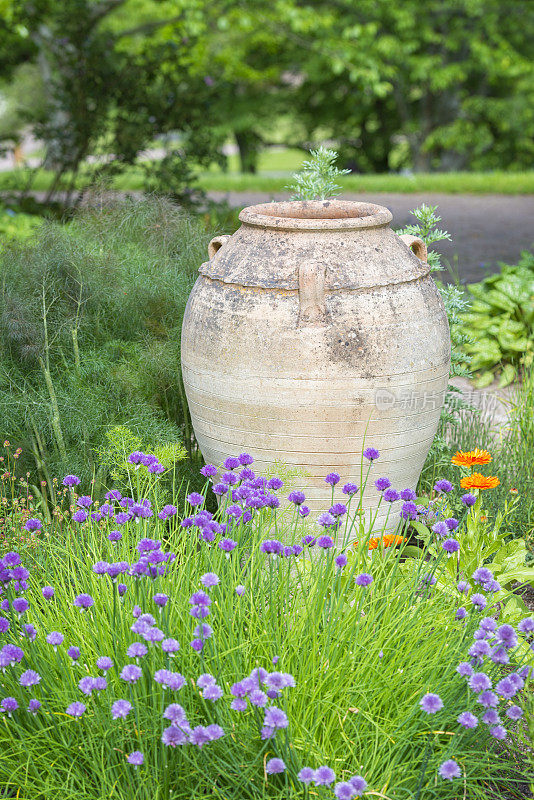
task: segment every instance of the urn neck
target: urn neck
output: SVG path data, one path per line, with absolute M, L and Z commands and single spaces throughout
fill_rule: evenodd
M 332 230 L 355 230 L 388 226 L 392 219 L 392 213 L 385 207 L 365 202 L 333 199 L 329 200 L 303 201 L 289 201 L 265 203 L 247 207 L 240 212 L 239 217 L 241 222 L 255 227 L 285 230 L 311 231 Z

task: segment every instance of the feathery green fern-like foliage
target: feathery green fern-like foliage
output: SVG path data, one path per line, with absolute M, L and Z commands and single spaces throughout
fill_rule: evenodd
M 32 481 L 47 481 L 66 470 L 77 471 L 86 482 L 95 476 L 98 460 L 94 455 L 105 440 L 105 431 L 122 423 L 148 447 L 184 442 L 190 455 L 196 454 L 180 374 L 180 330 L 185 304 L 210 237 L 201 221 L 185 215 L 178 207 L 160 198 L 107 204 L 102 203 L 82 209 L 69 224 L 44 223 L 31 239 L 6 245 L 0 255 L 2 282 L 0 298 L 0 431 L 21 446 Z M 102 472 L 96 478 L 105 481 L 110 477 Z

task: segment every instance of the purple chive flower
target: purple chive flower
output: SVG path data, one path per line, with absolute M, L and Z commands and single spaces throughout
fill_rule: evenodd
M 288 495 L 288 500 L 298 506 L 305 502 L 305 494 L 301 491 L 293 491 Z
M 492 579 L 486 583 L 483 588 L 488 592 L 492 593 L 500 591 L 501 587 L 499 583 L 494 579 Z
M 348 496 L 352 496 L 358 492 L 358 488 L 359 488 L 356 484 L 349 482 L 344 485 L 342 489 L 342 492 Z
M 486 598 L 482 595 L 478 593 L 474 593 L 471 598 L 471 602 L 477 610 L 481 611 L 486 607 L 487 603 Z
M 81 507 L 82 508 L 88 508 L 92 505 L 93 501 L 91 497 L 89 496 L 82 496 L 77 499 L 77 506 Z
M 139 666 L 132 664 L 126 664 L 123 668 L 119 676 L 125 681 L 132 684 L 136 682 L 142 675 L 142 671 Z
M 136 767 L 143 765 L 144 761 L 144 754 L 140 751 L 134 751 L 128 755 L 126 760 L 130 764 Z
M 340 476 L 336 473 L 332 472 L 334 473 L 329 473 L 325 478 L 325 482 L 333 487 L 338 484 L 340 480 Z
M 265 726 L 274 730 L 286 728 L 288 727 L 288 719 L 284 711 L 275 706 L 271 706 L 265 710 L 264 721 L 264 726 Z
M 32 698 L 29 702 L 28 708 L 28 712 L 34 714 L 36 714 L 41 707 L 41 703 L 38 699 Z
M 475 692 L 481 692 L 489 689 L 493 686 L 491 680 L 486 673 L 482 672 L 472 674 L 468 683 L 469 687 Z
M 83 609 L 87 609 L 94 605 L 94 599 L 88 594 L 83 593 L 75 597 L 74 604 L 76 606 L 83 610 Z
M 466 506 L 469 507 L 473 506 L 476 502 L 476 498 L 473 494 L 469 493 L 465 493 L 461 498 L 462 503 Z
M 203 575 L 200 579 L 200 583 L 206 588 L 211 588 L 217 586 L 220 582 L 220 578 L 214 573 L 210 572 Z
M 223 463 L 224 468 L 230 471 L 246 465 L 241 463 L 239 458 L 233 457 L 228 457 Z M 247 454 L 242 454 L 245 455 Z
M 245 587 L 242 585 L 238 585 L 235 590 L 237 595 L 239 596 L 243 596 L 245 592 Z
M 167 603 L 169 599 L 168 595 L 161 593 L 156 593 L 153 597 L 153 601 L 158 607 L 163 608 Z
M 378 491 L 382 492 L 391 487 L 391 482 L 387 477 L 378 478 L 374 483 L 374 484 Z M 411 497 L 406 499 L 412 499 Z
M 203 673 L 197 679 L 196 683 L 199 688 L 204 689 L 211 685 L 216 685 L 216 680 L 212 675 L 208 673 Z
M 351 784 L 347 782 L 338 782 L 335 786 L 334 790 L 334 794 L 337 800 L 351 800 L 354 796 L 355 793 Z
M 439 695 L 432 693 L 428 693 L 423 696 L 419 702 L 421 708 L 425 713 L 429 714 L 433 714 L 437 712 L 443 708 L 443 702 L 439 696 Z
M 490 725 L 494 725 L 499 724 L 500 720 L 499 716 L 496 710 L 490 707 L 483 715 L 482 720 L 485 724 Z
M 449 535 L 449 529 L 444 521 L 439 521 L 432 526 L 432 531 L 443 538 Z
M 148 650 L 145 644 L 138 642 L 134 642 L 128 647 L 127 652 L 128 657 L 133 658 L 140 658 L 144 656 L 148 651 Z
M 278 774 L 284 772 L 286 768 L 286 766 L 283 760 L 279 758 L 272 758 L 268 761 L 267 761 L 265 769 L 267 774 Z
M 507 709 L 505 713 L 511 720 L 516 721 L 520 719 L 523 714 L 523 710 L 517 705 L 513 705 Z
M 450 531 L 452 531 L 456 530 L 459 526 L 459 522 L 457 519 L 453 518 L 446 518 L 445 523 Z
M 113 662 L 111 658 L 106 656 L 102 656 L 97 659 L 96 664 L 97 668 L 106 671 L 113 667 Z
M 450 538 L 442 542 L 442 547 L 447 553 L 451 554 L 458 551 L 461 548 L 459 543 L 456 539 Z
M 434 490 L 439 493 L 443 492 L 444 493 L 450 493 L 453 489 L 451 482 L 445 479 L 442 479 L 437 481 L 437 482 L 434 486 Z
M 496 629 L 496 636 L 497 640 L 501 643 L 508 649 L 515 648 L 518 644 L 518 638 L 516 633 L 513 627 L 509 624 L 505 624 Z
M 455 615 L 455 619 L 459 621 L 465 619 L 468 614 L 466 608 L 462 606 L 457 609 Z
M 85 694 L 89 696 L 92 692 L 95 687 L 94 684 L 94 678 L 90 676 L 85 676 L 81 678 L 78 684 L 78 688 Z
M 193 492 L 186 497 L 187 501 L 191 506 L 195 507 L 202 504 L 204 502 L 204 498 L 201 494 L 197 492 Z
M 39 519 L 33 518 L 29 518 L 24 525 L 24 529 L 29 532 L 34 532 L 40 530 L 42 527 L 42 523 Z
M 461 770 L 457 762 L 452 759 L 450 759 L 443 762 L 440 766 L 438 771 L 440 776 L 446 780 L 450 780 L 461 777 Z
M 188 740 L 186 735 L 181 728 L 174 725 L 172 725 L 163 731 L 161 738 L 162 743 L 167 746 L 174 747 L 187 744 Z
M 407 501 L 403 503 L 403 505 L 400 514 L 401 518 L 408 520 L 413 520 L 417 518 L 418 514 L 418 510 L 416 504 L 412 501 Z
M 73 513 L 72 517 L 73 521 L 80 523 L 84 523 L 87 520 L 88 516 L 87 512 L 81 509 Z
M 109 541 L 114 542 L 120 541 L 122 538 L 122 534 L 119 530 L 114 530 L 109 533 L 107 537 Z
M 496 684 L 495 689 L 497 693 L 507 699 L 511 699 L 517 693 L 517 689 L 514 684 L 514 682 L 509 677 L 505 677 Z
M 347 507 L 342 503 L 336 503 L 329 509 L 329 513 L 333 515 L 334 517 L 339 518 L 347 513 Z
M 75 646 L 70 646 L 67 651 L 67 655 L 72 659 L 73 664 L 79 659 L 80 655 L 80 648 Z
M 317 546 L 323 549 L 331 549 L 334 545 L 334 541 L 330 536 L 322 535 L 317 538 Z
M 237 546 L 237 542 L 235 540 L 228 538 L 224 538 L 219 542 L 218 546 L 221 550 L 227 554 L 231 553 L 235 548 Z
M 81 481 L 79 480 L 81 479 L 76 476 L 72 475 L 68 475 L 64 477 L 62 482 L 64 487 L 71 487 L 79 485 Z
M 164 718 L 170 721 L 175 725 L 183 724 L 187 722 L 186 714 L 182 706 L 176 703 L 172 703 L 167 706 L 163 714 Z
M 8 631 L 10 627 L 10 624 L 8 619 L 3 617 L 0 617 L 0 633 L 4 633 Z
M 298 774 L 298 780 L 306 785 L 308 785 L 313 781 L 314 777 L 314 770 L 309 767 L 303 767 Z
M 213 493 L 216 495 L 222 496 L 228 492 L 228 486 L 222 483 L 218 483 L 220 484 L 215 484 L 212 488 Z
M 123 699 L 119 699 L 112 704 L 111 709 L 112 718 L 113 720 L 126 718 L 132 710 L 132 704 L 128 701 Z
M 262 708 L 266 706 L 269 699 L 266 693 L 259 689 L 253 689 L 249 694 L 249 698 L 251 705 Z
M 55 648 L 63 643 L 64 637 L 61 633 L 53 631 L 46 636 L 46 641 Z
M 363 457 L 372 462 L 373 461 L 379 458 L 380 454 L 378 450 L 376 448 L 370 447 L 363 451 Z
M 247 707 L 247 700 L 240 698 L 235 698 L 230 705 L 231 709 L 240 712 L 246 711 Z
M 330 767 L 326 766 L 321 766 L 316 770 L 315 770 L 313 779 L 316 786 L 327 786 L 331 784 L 335 781 L 335 773 Z
M 165 638 L 161 643 L 161 647 L 164 652 L 168 654 L 170 658 L 173 658 L 175 653 L 180 649 L 179 643 L 176 639 L 172 638 Z
M 518 631 L 524 634 L 534 633 L 534 617 L 528 617 L 520 621 L 517 627 Z
M 86 709 L 86 707 L 82 702 L 76 701 L 69 705 L 66 709 L 66 714 L 78 718 L 82 716 Z
M 343 553 L 342 553 L 335 558 L 335 562 L 336 566 L 340 569 L 342 569 L 347 565 L 348 561 L 348 560 L 347 556 Z
M 356 585 L 363 587 L 368 587 L 373 581 L 373 577 L 367 573 L 363 573 L 356 576 L 355 581 Z
M 497 725 L 497 726 L 490 728 L 490 734 L 495 738 L 499 740 L 504 740 L 507 736 L 507 732 L 505 728 L 501 725 Z
M 417 498 L 416 492 L 414 490 L 410 489 L 403 489 L 400 494 L 400 498 L 405 501 L 410 501 L 415 502 Z
M 12 604 L 11 604 L 14 611 L 15 611 L 20 615 L 24 613 L 29 607 L 29 603 L 26 598 L 21 597 L 13 598 Z
M 201 652 L 204 646 L 204 642 L 202 639 L 196 638 L 190 642 L 190 647 L 197 652 Z
M 253 462 L 254 464 L 254 459 L 250 454 L 246 453 L 241 453 L 238 458 L 239 462 L 240 465 L 245 467 L 250 466 Z
M 6 713 L 10 717 L 13 711 L 17 710 L 19 706 L 17 700 L 12 697 L 4 697 L 0 702 L 0 711 Z
M 320 514 L 317 520 L 318 524 L 323 527 L 328 527 L 333 525 L 337 522 L 334 516 L 328 512 L 324 512 Z
M 310 513 L 310 509 L 309 507 L 305 505 L 301 505 L 298 512 L 301 517 L 303 518 L 307 517 Z
M 494 577 L 492 572 L 486 567 L 478 567 L 474 572 L 472 576 L 473 580 L 481 585 L 482 585 L 489 581 L 493 580 Z
M 279 477 L 276 476 L 272 478 L 267 482 L 267 489 L 273 491 L 277 491 L 283 487 L 284 483 Z
M 493 707 L 497 707 L 499 702 L 497 696 L 493 691 L 488 690 L 483 692 L 477 697 L 477 702 L 487 708 Z
M 221 688 L 216 684 L 212 684 L 204 688 L 202 695 L 203 698 L 214 702 L 218 700 L 223 696 L 223 692 Z
M 460 581 L 457 585 L 457 590 L 461 593 L 467 593 L 470 589 L 471 587 L 469 583 L 465 581 Z
M 98 575 L 103 575 L 107 574 L 107 571 L 110 566 L 108 562 L 104 561 L 97 561 L 93 566 L 93 572 Z
M 400 497 L 399 493 L 395 489 L 389 488 L 383 492 L 383 499 L 385 502 L 392 503 L 398 501 Z
M 215 476 L 217 473 L 217 469 L 214 465 L 208 464 L 207 464 L 202 468 L 201 468 L 200 472 L 203 476 L 207 478 Z
M 367 787 L 367 783 L 363 777 L 359 775 L 357 775 L 350 778 L 348 782 L 352 786 L 355 796 L 359 797 L 363 794 Z
M 470 712 L 466 711 L 460 714 L 457 719 L 458 723 L 465 728 L 470 729 L 477 727 L 478 723 L 478 718 Z
M 31 687 L 39 684 L 41 679 L 40 675 L 35 671 L 30 669 L 23 672 L 19 679 L 20 685 L 26 688 L 30 688 Z

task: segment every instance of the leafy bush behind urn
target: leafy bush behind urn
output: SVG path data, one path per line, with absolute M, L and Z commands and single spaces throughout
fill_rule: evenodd
M 465 351 L 471 359 L 471 368 L 478 373 L 475 385 L 482 387 L 489 385 L 498 373 L 500 377 L 499 384 L 505 386 L 512 382 L 520 370 L 534 363 L 534 254 L 524 250 L 517 265 L 501 264 L 501 272 L 486 277 L 483 281 L 468 286 L 468 290 L 474 299 L 468 313 L 462 315 L 463 320 L 474 334 L 473 340 L 465 345 Z
M 180 328 L 185 304 L 210 237 L 202 220 L 189 217 L 168 201 L 152 197 L 137 201 L 95 205 L 82 209 L 68 225 L 46 222 L 29 241 L 8 243 L 0 255 L 2 286 L 0 300 L 0 432 L 24 449 L 22 457 L 34 483 L 47 480 L 73 470 L 86 482 L 94 476 L 99 464 L 98 450 L 105 444 L 105 431 L 117 424 L 124 425 L 150 447 L 183 440 L 192 458 L 198 457 L 192 438 L 179 367 Z M 96 480 L 105 482 L 109 477 L 101 469 Z

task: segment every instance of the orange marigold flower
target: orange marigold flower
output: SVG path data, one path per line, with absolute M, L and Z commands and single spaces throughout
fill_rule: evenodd
M 492 457 L 487 450 L 476 449 L 472 451 L 457 451 L 451 460 L 451 463 L 457 466 L 466 467 L 470 467 L 474 465 L 484 465 L 489 463 L 492 461 Z
M 493 476 L 486 476 L 476 472 L 471 475 L 462 478 L 460 482 L 461 487 L 468 490 L 474 489 L 478 489 L 482 490 L 497 487 L 500 483 L 499 477 Z
M 518 494 L 518 489 L 516 488 L 511 488 L 510 491 L 511 494 Z
M 369 541 L 368 545 L 368 549 L 371 550 L 377 549 L 382 541 L 385 549 L 391 546 L 395 546 L 399 545 L 407 539 L 399 535 L 387 534 L 382 537 L 372 537 Z M 354 542 L 354 546 L 358 546 L 358 541 Z

